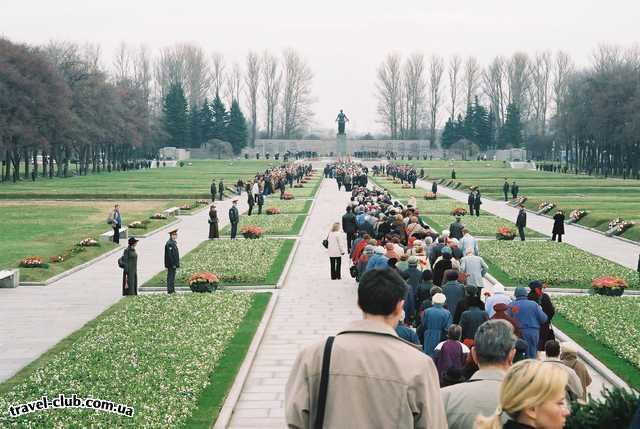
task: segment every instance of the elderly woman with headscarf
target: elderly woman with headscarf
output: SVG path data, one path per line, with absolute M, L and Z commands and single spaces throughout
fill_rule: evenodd
M 555 314 L 555 309 L 549 295 L 543 292 L 545 286 L 540 280 L 534 280 L 529 283 L 530 291 L 528 295 L 528 299 L 534 301 L 540 305 L 548 320 L 540 326 L 540 334 L 538 345 L 538 351 L 544 351 L 545 342 L 555 339 L 555 335 L 551 326 L 551 321 Z
M 445 295 L 441 293 L 436 293 L 432 298 L 432 304 L 434 305 L 425 311 L 422 320 L 422 325 L 424 328 L 424 334 L 423 349 L 426 354 L 433 356 L 435 347 L 445 338 L 448 327 L 452 324 L 452 318 L 450 312 L 443 307 L 446 300 Z

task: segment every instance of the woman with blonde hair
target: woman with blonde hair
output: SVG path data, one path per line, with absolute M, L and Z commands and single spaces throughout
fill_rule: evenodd
M 563 369 L 551 364 L 535 360 L 528 359 L 516 363 L 510 368 L 503 381 L 501 388 L 498 408 L 492 417 L 477 416 L 474 429 L 562 429 L 570 412 L 565 401 L 565 391 L 568 380 L 567 374 Z M 501 423 L 506 420 L 506 424 Z
M 334 222 L 327 237 L 328 244 L 327 249 L 329 254 L 331 274 L 331 280 L 337 280 L 341 279 L 341 259 L 346 250 L 346 237 L 340 230 L 341 227 L 339 222 Z

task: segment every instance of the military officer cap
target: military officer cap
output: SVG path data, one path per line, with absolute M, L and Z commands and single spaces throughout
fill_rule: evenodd
M 174 234 L 178 232 L 178 229 L 173 229 L 175 230 L 169 231 L 169 235 L 170 235 Z

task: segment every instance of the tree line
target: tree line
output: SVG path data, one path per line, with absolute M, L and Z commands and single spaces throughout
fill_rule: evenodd
M 590 65 L 579 70 L 567 53 L 543 51 L 532 55 L 518 52 L 509 57 L 497 56 L 483 68 L 475 57 L 463 58 L 454 54 L 447 60 L 437 55 L 426 58 L 424 54 L 415 53 L 404 60 L 397 52 L 387 55 L 377 69 L 376 90 L 378 119 L 391 139 L 429 139 L 433 145 L 438 139 L 445 149 L 458 142 L 469 140 L 483 150 L 517 147 L 526 148 L 534 159 L 553 160 L 569 167 L 569 171 L 637 178 L 640 158 L 637 128 L 640 124 L 638 109 L 640 81 L 640 51 L 638 47 L 627 49 L 611 45 L 601 45 L 593 53 Z
M 116 171 L 143 165 L 140 161 L 157 158 L 159 147 L 170 145 L 183 148 L 197 147 L 213 138 L 228 142 L 235 153 L 254 142 L 259 133 L 263 138 L 297 138 L 303 134 L 311 118 L 313 73 L 305 59 L 295 50 L 285 50 L 280 57 L 267 52 L 260 55 L 252 51 L 246 56 L 245 71 L 238 62 L 228 66 L 222 54 L 207 55 L 203 49 L 191 44 L 181 44 L 161 49 L 155 58 L 147 48 L 120 44 L 109 66 L 104 66 L 100 46 L 64 42 L 51 42 L 43 46 L 28 46 L 0 37 L 0 157 L 2 164 L 0 179 L 4 181 Z

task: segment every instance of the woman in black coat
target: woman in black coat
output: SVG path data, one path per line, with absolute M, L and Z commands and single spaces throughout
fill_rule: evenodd
M 552 233 L 552 241 L 556 241 L 556 235 L 558 238 L 558 242 L 562 242 L 562 237 L 565 233 L 564 226 L 565 217 L 562 211 L 558 210 L 554 216 L 554 223 Z
M 135 237 L 130 237 L 128 240 L 128 247 L 125 249 L 121 258 L 123 271 L 122 292 L 122 296 L 130 296 L 137 295 L 138 290 L 137 279 L 137 260 L 138 256 L 135 248 L 138 241 Z
M 210 208 L 208 221 L 209 225 L 209 239 L 214 239 L 219 238 L 219 234 L 218 219 L 217 211 L 215 205 L 212 204 Z
M 251 184 L 249 183 L 246 185 L 247 201 L 249 208 L 247 212 L 247 215 L 251 216 L 253 208 L 255 204 L 254 196 L 253 195 L 251 189 Z
M 536 302 L 540 305 L 548 320 L 540 326 L 538 348 L 539 352 L 545 350 L 544 346 L 547 341 L 555 339 L 555 335 L 551 325 L 552 320 L 555 314 L 555 308 L 548 294 L 544 293 L 543 288 L 543 283 L 537 280 L 536 280 L 529 283 L 530 291 L 528 295 L 528 299 Z

